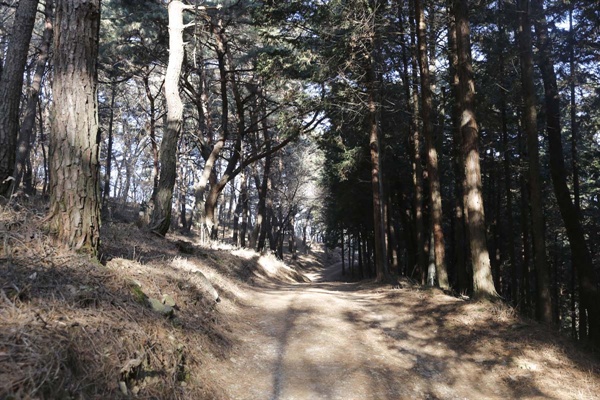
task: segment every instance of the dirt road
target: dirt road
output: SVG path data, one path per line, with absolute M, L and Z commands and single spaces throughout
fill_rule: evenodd
M 521 398 L 590 399 L 599 397 L 600 378 L 594 364 L 571 352 L 571 347 L 536 325 L 524 324 L 503 311 L 453 298 L 433 290 L 379 288 L 375 286 L 319 281 L 337 275 L 337 265 L 311 276 L 313 283 L 275 286 L 258 289 L 251 296 L 245 317 L 245 332 L 236 352 L 223 367 L 213 371 L 231 399 L 311 400 L 316 399 L 495 399 Z

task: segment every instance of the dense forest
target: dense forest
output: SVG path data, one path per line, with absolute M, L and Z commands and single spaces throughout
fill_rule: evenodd
M 483 300 L 504 301 L 529 316 L 582 340 L 600 345 L 600 157 L 600 10 L 594 0 L 408 0 L 233 1 L 99 0 L 5 0 L 0 2 L 0 194 L 7 203 L 35 196 L 48 198 L 47 228 L 64 246 L 98 256 L 102 245 L 101 221 L 125 204 L 139 204 L 139 226 L 163 236 L 171 229 L 280 255 L 296 253 L 296 244 L 316 239 L 341 250 L 345 274 L 387 282 L 397 275 Z

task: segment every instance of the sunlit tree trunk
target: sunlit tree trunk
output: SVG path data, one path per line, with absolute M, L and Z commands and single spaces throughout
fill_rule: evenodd
M 256 248 L 259 252 L 264 250 L 267 231 L 270 227 L 268 220 L 268 213 L 271 208 L 270 205 L 271 200 L 270 196 L 271 186 L 272 184 L 270 176 L 271 172 L 272 157 L 270 154 L 266 156 L 263 168 L 263 177 L 258 195 L 259 197 L 255 229 L 257 233 L 257 243 Z M 262 95 L 261 102 L 261 130 L 264 140 L 264 146 L 267 151 L 271 151 L 271 136 L 267 124 L 264 94 L 260 92 Z
M 449 284 L 445 259 L 445 244 L 442 220 L 442 201 L 438 165 L 438 157 L 433 135 L 432 94 L 429 67 L 429 61 L 427 53 L 426 30 L 424 11 L 420 0 L 414 0 L 417 26 L 418 54 L 421 83 L 421 114 L 426 145 L 428 178 L 430 191 L 431 223 L 433 238 L 433 250 L 435 261 L 435 266 L 438 284 L 443 289 L 449 289 Z
M 175 0 L 170 2 L 168 6 L 169 22 L 169 60 L 165 77 L 165 97 L 167 106 L 166 127 L 161 144 L 160 155 L 160 176 L 158 186 L 154 199 L 154 209 L 151 216 L 150 229 L 161 235 L 165 235 L 169 229 L 171 220 L 173 192 L 176 176 L 176 156 L 178 140 L 182 125 L 183 105 L 179 91 L 179 81 L 184 53 L 183 31 L 185 27 L 183 21 L 183 11 L 194 7 L 185 5 L 181 1 Z
M 112 159 L 113 143 L 114 112 L 114 108 L 116 95 L 116 83 L 112 81 L 111 86 L 111 95 L 109 115 L 107 138 L 107 147 L 106 152 L 107 152 L 105 169 L 104 186 L 102 197 L 102 203 L 103 207 L 107 207 L 107 201 L 109 197 L 111 178 Z
M 228 73 L 226 54 L 227 54 L 227 41 L 220 27 L 215 36 L 217 45 L 216 48 L 218 67 L 220 80 L 221 102 L 221 125 L 222 133 L 220 138 L 213 144 L 208 156 L 205 160 L 205 164 L 199 181 L 195 189 L 195 216 L 200 219 L 199 224 L 203 236 L 207 229 L 210 235 L 212 228 L 206 225 L 206 203 L 205 194 L 207 186 L 211 177 L 216 178 L 214 169 L 215 169 L 216 162 L 222 151 L 229 136 L 229 109 L 227 89 Z M 204 84 L 201 97 L 205 96 L 204 91 L 207 89 Z M 205 103 L 205 99 L 201 98 L 201 108 Z M 208 118 L 208 114 L 203 110 L 202 114 Z M 213 179 L 213 185 L 217 179 Z M 212 133 L 207 132 L 208 136 Z M 210 204 L 208 207 L 213 208 Z
M 550 272 L 546 253 L 545 230 L 539 161 L 539 144 L 537 126 L 537 117 L 533 70 L 533 59 L 531 35 L 531 26 L 529 21 L 528 0 L 519 0 L 519 42 L 522 86 L 524 106 L 523 115 L 523 125 L 526 132 L 529 163 L 529 180 L 532 224 L 532 234 L 534 253 L 534 265 L 536 273 L 536 280 L 537 286 L 536 317 L 543 322 L 551 324 L 553 320 L 553 314 L 550 287 Z
M 600 344 L 600 293 L 598 288 L 591 254 L 587 246 L 584 231 L 576 208 L 571 198 L 567 183 L 564 155 L 562 146 L 559 97 L 551 45 L 548 35 L 548 28 L 541 0 L 532 0 L 531 4 L 533 20 L 537 37 L 537 46 L 539 50 L 539 65 L 544 85 L 546 117 L 546 124 L 549 146 L 550 170 L 555 194 L 571 247 L 573 262 L 577 269 L 579 280 L 582 303 L 587 307 L 589 330 L 589 337 L 595 344 Z
M 19 110 L 23 80 L 23 74 L 25 69 L 30 41 L 34 24 L 38 2 L 37 0 L 22 0 L 17 3 L 12 32 L 0 80 L 0 195 L 6 196 L 11 185 L 9 177 L 12 176 L 16 158 L 16 147 L 19 128 Z
M 494 298 L 498 296 L 493 283 L 490 259 L 487 247 L 484 206 L 483 202 L 479 150 L 479 130 L 475 116 L 474 103 L 475 92 L 471 56 L 470 31 L 466 0 L 456 0 L 454 10 L 456 22 L 459 84 L 458 89 L 458 99 L 460 106 L 460 129 L 462 135 L 466 182 L 466 199 L 465 208 L 467 219 L 473 276 L 473 293 L 475 298 Z
M 97 91 L 97 71 L 98 39 L 100 20 L 100 0 L 57 0 L 54 41 L 54 75 L 53 88 L 54 107 L 53 111 L 50 158 L 50 205 L 48 218 L 50 230 L 57 238 L 69 248 L 84 251 L 96 256 L 99 243 L 100 214 L 99 179 L 99 145 Z

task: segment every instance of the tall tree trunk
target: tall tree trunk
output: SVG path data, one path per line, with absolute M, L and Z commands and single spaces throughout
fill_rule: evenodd
M 96 69 L 100 20 L 100 0 L 57 0 L 54 40 L 54 80 L 53 85 L 54 111 L 52 125 L 50 160 L 50 186 L 51 198 L 48 218 L 50 230 L 60 241 L 72 249 L 81 250 L 96 256 L 99 243 L 100 214 L 99 179 L 99 145 L 97 91 L 97 73 Z
M 44 175 L 43 180 L 42 192 L 42 196 L 46 196 L 48 192 L 49 180 L 49 169 L 48 160 L 45 143 L 47 136 L 44 132 L 44 121 L 42 107 L 40 102 L 38 102 L 38 114 L 39 126 L 38 124 L 40 146 L 42 150 L 42 159 Z
M 169 229 L 171 220 L 173 192 L 176 176 L 176 156 L 178 140 L 182 124 L 183 106 L 179 92 L 179 80 L 184 54 L 183 31 L 185 27 L 183 21 L 183 10 L 193 8 L 193 6 L 184 5 L 181 1 L 175 0 L 170 2 L 168 6 L 169 22 L 169 59 L 165 79 L 165 96 L 167 107 L 166 127 L 161 144 L 160 155 L 160 177 L 158 187 L 154 201 L 154 206 L 150 226 L 151 230 L 161 235 L 165 235 Z
M 521 171 L 520 176 L 520 185 L 521 197 L 520 201 L 521 215 L 520 224 L 522 240 L 522 250 L 519 264 L 520 268 L 517 272 L 519 291 L 516 303 L 519 308 L 526 311 L 530 304 L 530 292 L 529 288 L 530 274 L 530 261 L 531 257 L 529 233 L 530 212 L 529 207 L 529 190 L 525 173 Z M 520 128 L 518 132 L 518 137 L 520 160 L 520 170 L 525 172 L 525 162 L 528 158 L 526 147 L 522 135 Z
M 12 176 L 16 158 L 16 147 L 19 128 L 19 110 L 24 72 L 38 4 L 38 0 L 22 0 L 17 3 L 11 38 L 8 47 L 5 61 L 0 80 L 0 129 L 0 196 L 10 195 L 9 190 L 11 183 L 9 177 Z
M 249 210 L 248 186 L 247 182 L 248 178 L 245 168 L 242 173 L 242 178 L 240 199 L 242 206 L 242 220 L 240 232 L 240 243 L 241 247 L 246 247 L 246 237 L 248 228 Z
M 267 220 L 269 211 L 271 208 L 269 203 L 271 202 L 270 193 L 272 183 L 270 179 L 272 158 L 271 154 L 266 156 L 263 171 L 263 176 L 260 187 L 255 230 L 258 232 L 257 248 L 256 246 L 257 251 L 264 251 L 266 237 L 269 224 Z M 261 129 L 264 139 L 264 145 L 267 151 L 270 151 L 271 147 L 271 138 L 267 123 L 266 107 L 265 103 L 264 94 L 261 97 Z
M 575 36 L 573 24 L 573 7 L 574 1 L 569 1 L 569 48 L 570 80 L 569 84 L 570 88 L 570 113 L 571 135 L 571 153 L 573 181 L 574 204 L 578 214 L 581 218 L 580 207 L 579 169 L 577 145 L 578 137 L 578 126 L 576 118 L 576 98 L 575 94 L 576 80 L 575 45 Z M 576 275 L 575 264 L 575 260 L 571 259 L 571 314 L 572 334 L 573 338 L 577 338 L 577 323 L 575 294 L 575 280 Z M 580 309 L 585 309 L 580 302 Z M 586 331 L 587 326 L 582 330 Z
M 462 149 L 462 140 L 460 126 L 460 109 L 458 101 L 454 101 L 452 108 L 453 165 L 454 177 L 454 239 L 454 256 L 456 276 L 459 291 L 463 293 L 470 292 L 471 287 L 467 269 L 465 253 L 467 252 L 465 236 L 465 223 L 464 202 L 463 202 L 465 182 L 464 169 L 464 163 Z M 454 16 L 451 12 L 448 16 L 449 25 L 448 28 L 448 36 L 449 74 L 451 86 L 451 94 L 454 99 L 458 99 L 458 86 L 459 82 L 458 71 L 458 62 L 456 34 L 456 25 Z
M 410 98 L 407 98 L 408 110 L 411 116 L 410 125 L 410 140 L 412 140 L 412 180 L 414 189 L 413 206 L 414 217 L 416 254 L 416 266 L 411 266 L 416 272 L 416 276 L 420 283 L 424 283 L 424 279 L 426 268 L 425 240 L 423 214 L 423 176 L 421 154 L 421 134 L 419 130 L 419 123 L 418 116 L 419 112 L 417 68 L 417 48 L 416 29 L 414 21 L 414 7 L 411 7 L 410 18 L 410 31 L 412 54 L 411 60 L 412 78 L 410 84 L 408 74 L 408 63 L 404 59 L 404 66 L 406 73 L 406 91 L 410 93 Z M 403 58 L 407 57 L 403 50 Z M 415 5 L 411 1 L 409 5 Z
M 227 183 L 235 177 L 240 172 L 242 167 L 236 170 L 236 167 L 241 157 L 242 149 L 242 141 L 246 132 L 245 126 L 244 107 L 243 101 L 234 75 L 231 80 L 231 85 L 234 99 L 236 106 L 236 113 L 238 125 L 238 132 L 232 152 L 224 172 L 219 180 L 212 184 L 204 206 L 206 227 L 212 236 L 214 236 L 214 229 L 215 222 L 214 215 L 217 199 Z M 226 64 L 231 71 L 232 67 L 232 58 L 227 47 L 224 28 L 221 26 L 216 36 L 218 45 L 219 65 L 221 77 L 222 104 L 227 104 L 227 77 L 225 68 Z M 223 105 L 224 109 L 222 120 L 223 130 L 223 138 L 227 137 L 228 125 L 227 107 Z
M 29 159 L 32 140 L 31 136 L 34 129 L 40 89 L 49 56 L 50 45 L 52 40 L 53 28 L 52 24 L 53 12 L 53 0 L 46 0 L 44 12 L 44 31 L 41 45 L 37 59 L 33 80 L 28 92 L 28 96 L 23 117 L 23 121 L 18 134 L 16 157 L 13 176 L 12 186 L 9 190 L 9 193 L 13 193 L 18 189 L 26 169 L 27 162 Z
M 345 276 L 346 274 L 345 254 L 345 245 L 344 230 L 342 227 L 340 236 L 341 250 L 341 254 L 342 272 L 342 276 Z
M 479 130 L 475 116 L 474 103 L 475 92 L 471 56 L 470 31 L 468 19 L 467 0 L 456 0 L 454 9 L 457 33 L 458 69 L 459 80 L 458 91 L 458 99 L 461 109 L 460 127 L 462 135 L 466 182 L 466 200 L 465 207 L 467 218 L 473 275 L 473 293 L 475 298 L 494 298 L 498 296 L 493 283 L 489 252 L 487 248 L 484 207 L 482 192 L 482 185 L 478 145 L 479 139 Z
M 103 207 L 107 207 L 107 201 L 109 197 L 111 178 L 112 157 L 113 141 L 114 112 L 115 99 L 116 95 L 116 83 L 112 81 L 111 86 L 111 97 L 109 115 L 108 129 L 107 136 L 107 151 L 105 171 L 104 184 L 104 189 L 102 195 L 102 203 Z
M 368 105 L 368 119 L 371 177 L 373 207 L 374 229 L 374 243 L 375 267 L 376 281 L 380 282 L 385 280 L 388 273 L 385 237 L 385 224 L 383 212 L 383 204 L 384 198 L 380 155 L 381 157 L 379 125 L 380 107 L 378 103 L 378 99 L 380 87 L 375 68 L 377 64 L 377 33 L 372 25 L 371 40 L 372 51 L 370 52 L 366 74 L 367 79 Z
M 159 93 L 153 95 L 151 90 L 149 80 L 150 70 L 146 68 L 146 73 L 142 78 L 146 94 L 149 104 L 149 133 L 153 164 L 152 175 L 153 188 L 151 198 L 152 203 L 158 190 L 159 175 L 160 163 L 158 145 L 156 137 L 156 98 Z
M 591 255 L 586 243 L 584 231 L 576 208 L 571 199 L 567 183 L 565 165 L 561 137 L 560 108 L 558 91 L 551 45 L 548 35 L 547 24 L 541 0 L 532 0 L 531 4 L 534 24 L 537 37 L 539 64 L 544 85 L 547 133 L 549 144 L 550 168 L 555 194 L 570 244 L 574 263 L 578 272 L 582 303 L 586 305 L 588 313 L 589 337 L 595 344 L 600 344 L 600 296 Z
M 550 285 L 550 272 L 547 259 L 545 237 L 545 230 L 539 161 L 539 144 L 537 126 L 537 117 L 533 69 L 533 57 L 531 35 L 531 28 L 528 10 L 528 0 L 519 0 L 519 41 L 523 98 L 524 103 L 523 124 L 527 139 L 527 145 L 529 160 L 528 165 L 532 226 L 532 234 L 537 287 L 536 294 L 536 317 L 541 321 L 549 324 L 553 323 L 553 315 Z
M 221 115 L 222 135 L 214 144 L 207 158 L 205 158 L 205 164 L 199 181 L 195 189 L 195 215 L 200 218 L 199 224 L 203 234 L 207 228 L 209 235 L 212 227 L 206 227 L 206 204 L 205 193 L 211 174 L 215 174 L 214 170 L 217 160 L 220 155 L 229 136 L 229 112 L 227 88 L 228 75 L 227 60 L 226 58 L 228 42 L 220 26 L 218 31 L 215 35 L 217 45 L 216 49 L 218 66 L 220 81 L 221 101 L 222 105 Z M 205 103 L 204 92 L 207 87 L 203 83 L 200 109 L 208 122 L 208 114 L 202 108 Z M 204 69 L 201 76 L 204 81 Z
M 511 186 L 511 167 L 509 145 L 509 138 L 507 118 L 506 101 L 504 94 L 501 103 L 502 142 L 503 160 L 503 166 L 505 178 L 506 217 L 507 252 L 510 268 L 510 298 L 514 305 L 518 297 L 517 263 L 515 249 L 514 221 L 513 218 L 513 196 Z
M 432 104 L 432 92 L 427 51 L 425 18 L 421 0 L 414 0 L 417 26 L 418 54 L 421 83 L 421 114 L 426 145 L 428 178 L 430 191 L 431 223 L 433 236 L 433 246 L 438 284 L 442 289 L 449 289 L 449 284 L 445 259 L 445 244 L 442 220 L 442 200 L 438 166 L 438 157 L 433 135 Z

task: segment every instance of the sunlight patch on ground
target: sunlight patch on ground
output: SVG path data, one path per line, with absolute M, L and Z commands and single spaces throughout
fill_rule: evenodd
M 235 256 L 246 260 L 250 260 L 258 254 L 253 250 L 245 248 L 240 248 L 235 250 L 231 251 L 231 254 Z
M 271 255 L 263 255 L 258 259 L 258 263 L 266 273 L 270 276 L 274 276 L 280 268 L 284 267 L 283 263 L 282 263 L 273 256 Z

